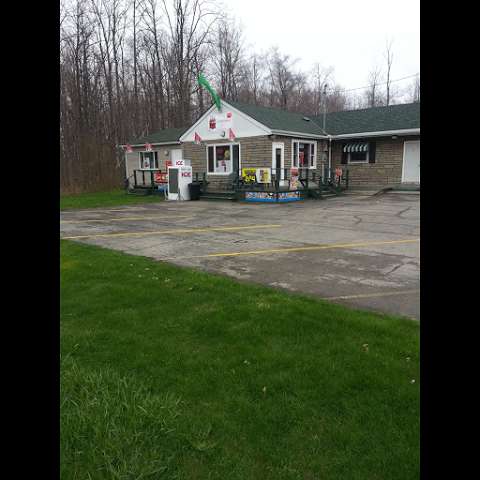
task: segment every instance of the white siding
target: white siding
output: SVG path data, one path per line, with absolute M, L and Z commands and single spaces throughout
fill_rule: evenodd
M 233 125 L 232 129 L 237 138 L 264 136 L 272 133 L 269 129 L 243 113 L 222 101 L 222 114 L 228 112 L 232 112 L 233 121 Z M 219 132 L 211 132 L 208 127 L 209 118 L 212 114 L 219 113 L 214 105 L 188 130 L 180 138 L 180 142 L 194 142 L 194 138 L 195 132 L 199 134 L 203 141 L 217 140 L 228 141 L 228 131 L 223 138 Z

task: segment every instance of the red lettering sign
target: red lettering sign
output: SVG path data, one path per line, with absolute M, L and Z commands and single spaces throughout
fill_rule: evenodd
M 154 176 L 154 179 L 155 183 L 167 183 L 167 174 L 165 173 L 160 172 L 156 172 Z
M 182 177 L 191 177 L 191 172 L 182 172 Z

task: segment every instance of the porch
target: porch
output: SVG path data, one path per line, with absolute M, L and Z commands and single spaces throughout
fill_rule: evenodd
M 288 168 L 278 169 L 274 168 L 268 169 L 271 173 L 269 181 L 259 182 L 255 179 L 242 176 L 240 171 L 235 171 L 220 182 L 211 182 L 206 172 L 194 172 L 192 182 L 200 186 L 200 198 L 211 200 L 228 200 L 254 202 L 284 202 L 302 200 L 309 198 L 320 199 L 326 197 L 340 194 L 349 188 L 349 169 L 342 169 L 339 176 L 339 171 L 327 168 L 323 169 L 323 175 L 319 175 L 316 170 L 300 167 L 296 170 L 299 175 L 292 178 L 292 170 Z M 133 188 L 129 188 L 129 193 L 140 194 L 163 194 L 168 187 L 168 180 L 167 173 L 158 169 L 150 170 L 135 170 L 132 176 Z

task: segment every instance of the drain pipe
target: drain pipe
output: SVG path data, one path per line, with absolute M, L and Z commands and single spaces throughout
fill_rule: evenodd
M 331 161 L 331 156 L 332 140 L 331 135 L 328 135 L 329 140 L 329 144 L 328 161 L 329 175 L 329 179 L 331 179 L 331 166 L 332 168 Z

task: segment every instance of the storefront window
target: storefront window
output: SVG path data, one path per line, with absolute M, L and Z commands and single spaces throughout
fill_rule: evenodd
M 294 140 L 293 143 L 293 153 L 292 166 L 295 167 L 312 168 L 316 168 L 316 142 L 309 142 Z
M 234 170 L 239 170 L 240 157 L 239 146 L 238 144 L 228 144 L 224 145 L 213 145 L 207 147 L 207 163 L 208 173 L 217 174 L 231 174 Z
M 158 154 L 157 150 L 152 152 L 140 152 L 140 169 L 158 169 Z

